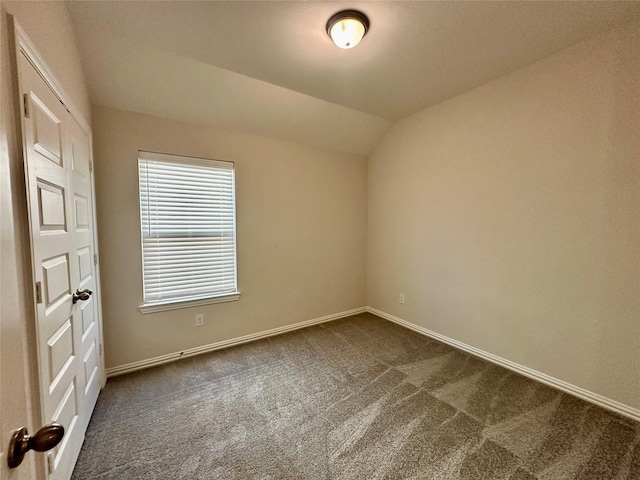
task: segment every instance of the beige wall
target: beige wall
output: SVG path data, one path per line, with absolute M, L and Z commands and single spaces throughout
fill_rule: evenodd
M 310 148 L 272 139 L 193 125 L 125 111 L 94 107 L 94 153 L 96 161 L 96 187 L 102 276 L 104 332 L 107 368 L 118 366 L 361 307 L 365 304 L 366 157 Z M 238 278 L 241 295 L 240 301 L 143 315 L 138 310 L 142 295 L 137 169 L 138 149 L 234 161 L 236 169 Z M 195 313 L 205 313 L 205 327 L 195 327 Z
M 401 121 L 382 140 L 369 162 L 368 205 L 368 305 L 472 346 L 633 407 L 640 408 L 640 66 L 640 23 L 589 40 Z M 406 294 L 406 304 L 398 304 L 398 293 Z
M 370 159 L 368 183 L 366 158 L 104 108 L 94 108 L 94 133 L 107 363 L 111 367 L 355 308 L 366 304 L 476 347 L 639 409 L 640 268 L 639 103 L 639 24 L 590 40 L 398 123 Z M 239 285 L 244 294 L 238 302 L 145 315 L 138 312 L 141 295 L 136 159 L 137 148 L 232 160 L 237 164 Z M 10 379 L 2 369 L 2 418 L 33 422 L 24 401 L 29 402 L 28 318 L 32 319 L 22 164 L 12 91 L 14 84 L 8 68 L 9 51 L 6 12 L 15 14 L 80 112 L 89 120 L 89 102 L 68 16 L 61 2 L 2 2 L 2 128 L 0 133 L 2 240 L 1 330 L 0 356 L 2 365 L 17 366 Z M 206 327 L 194 327 L 195 312 L 206 313 Z M 13 472 L 14 478 L 33 478 L 28 467 Z M 406 305 L 396 303 L 399 292 L 406 294 Z M 2 423 L 3 443 L 9 438 Z
M 0 363 L 1 367 L 0 390 L 1 399 L 0 430 L 0 477 L 9 480 L 43 478 L 43 454 L 28 453 L 20 468 L 8 471 L 5 456 L 11 430 L 25 425 L 31 433 L 41 427 L 36 394 L 37 382 L 35 378 L 35 353 L 29 350 L 34 333 L 31 274 L 29 259 L 29 240 L 26 213 L 25 187 L 20 133 L 17 127 L 19 111 L 14 93 L 17 83 L 10 60 L 13 56 L 8 14 L 13 14 L 35 45 L 62 87 L 88 121 L 90 116 L 88 94 L 84 84 L 80 61 L 67 11 L 61 2 L 2 2 L 0 23 L 1 49 L 1 92 L 0 165 L 1 237 L 0 260 L 1 269 L 0 304 Z

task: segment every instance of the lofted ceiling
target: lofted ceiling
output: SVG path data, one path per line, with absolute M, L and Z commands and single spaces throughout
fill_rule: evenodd
M 640 18 L 640 2 L 608 1 L 412 1 L 328 2 L 309 1 L 140 1 L 66 2 L 75 30 L 93 104 L 153 114 L 185 121 L 269 136 L 352 153 L 368 154 L 385 131 L 395 121 L 549 55 L 565 47 L 626 22 Z M 328 17 L 345 8 L 358 8 L 370 18 L 371 28 L 360 45 L 350 50 L 337 49 L 325 32 Z

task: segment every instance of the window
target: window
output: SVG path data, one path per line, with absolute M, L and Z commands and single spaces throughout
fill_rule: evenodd
M 234 164 L 228 162 L 146 152 L 140 151 L 138 160 L 142 243 L 143 282 L 144 302 L 139 309 L 144 313 L 204 304 L 237 300 L 240 294 L 237 290 L 236 257 Z

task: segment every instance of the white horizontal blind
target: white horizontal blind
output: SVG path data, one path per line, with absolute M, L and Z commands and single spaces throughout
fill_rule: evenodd
M 207 298 L 236 292 L 235 188 L 233 163 L 145 152 L 139 152 L 139 175 L 144 293 L 144 303 L 149 304 Z

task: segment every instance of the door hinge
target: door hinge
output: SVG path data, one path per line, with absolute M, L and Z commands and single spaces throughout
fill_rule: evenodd
M 24 114 L 25 118 L 29 118 L 30 116 L 29 97 L 30 99 L 29 94 L 25 94 L 23 95 L 24 103 Z
M 93 162 L 91 161 L 89 161 L 89 172 L 92 173 L 93 173 Z
M 94 253 L 93 260 L 94 258 L 94 266 L 97 266 L 98 264 L 98 257 L 97 253 Z
M 36 282 L 36 301 L 38 304 L 42 303 L 42 293 L 41 282 Z
M 99 345 L 99 355 L 102 356 L 103 354 L 103 345 L 101 342 Z

